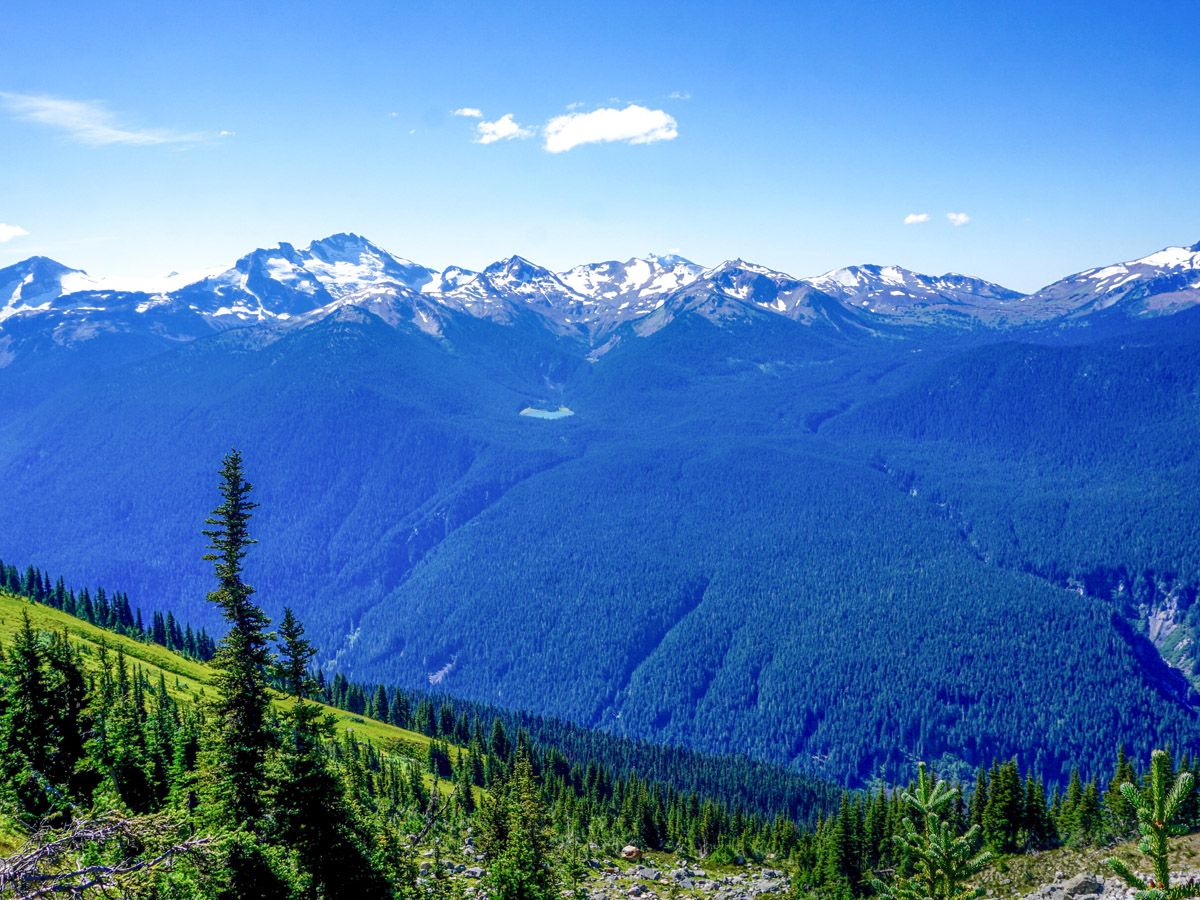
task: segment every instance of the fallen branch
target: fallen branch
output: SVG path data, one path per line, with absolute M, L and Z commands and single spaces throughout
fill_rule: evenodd
M 26 900 L 57 896 L 76 897 L 126 886 L 131 878 L 155 869 L 171 867 L 178 858 L 205 853 L 214 840 L 209 837 L 190 837 L 180 840 L 183 825 L 167 816 L 127 817 L 109 814 L 76 820 L 63 830 L 43 829 L 34 834 L 17 853 L 0 861 L 0 895 Z M 120 851 L 115 862 L 84 864 L 81 858 L 84 851 Z

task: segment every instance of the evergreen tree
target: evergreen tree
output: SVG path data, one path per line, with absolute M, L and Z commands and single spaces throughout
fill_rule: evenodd
M 1032 849 L 1047 849 L 1054 843 L 1054 826 L 1047 805 L 1044 785 L 1031 775 L 1027 775 L 1024 792 L 1024 829 L 1026 834 L 1028 847 Z
M 968 883 L 992 860 L 989 852 L 975 854 L 973 848 L 978 826 L 973 825 L 965 835 L 958 835 L 945 819 L 953 802 L 954 789 L 945 781 L 936 781 L 927 771 L 925 764 L 920 763 L 916 789 L 904 792 L 902 797 L 911 814 L 903 819 L 903 832 L 896 836 L 896 841 L 902 851 L 912 859 L 912 874 L 894 880 L 890 885 L 876 880 L 874 886 L 879 895 L 887 900 L 967 900 L 981 895 L 981 890 L 969 888 Z
M 1152 861 L 1154 876 L 1148 881 L 1141 879 L 1121 860 L 1114 857 L 1106 861 L 1109 867 L 1131 887 L 1136 888 L 1136 900 L 1178 900 L 1200 896 L 1200 884 L 1193 883 L 1172 887 L 1170 875 L 1169 838 L 1183 833 L 1186 829 L 1179 821 L 1181 808 L 1195 788 L 1192 772 L 1181 772 L 1168 789 L 1172 768 L 1169 754 L 1162 750 L 1155 750 L 1152 754 L 1149 776 L 1144 793 L 1130 782 L 1122 782 L 1120 789 L 1127 802 L 1135 809 L 1142 838 L 1137 847 Z
M 387 722 L 389 715 L 389 701 L 386 688 L 381 684 L 377 686 L 368 709 L 368 715 L 372 718 L 382 722 Z
M 54 788 L 51 776 L 63 737 L 55 729 L 42 653 L 41 641 L 33 629 L 27 611 L 22 609 L 21 625 L 3 661 L 4 688 L 0 729 L 0 766 L 5 792 L 18 809 L 34 818 L 41 818 L 62 809 L 64 804 Z M 34 571 L 31 566 L 26 581 L 32 581 Z
M 496 900 L 550 900 L 557 896 L 557 877 L 550 865 L 551 842 L 544 809 L 528 754 L 522 752 L 517 757 L 511 774 L 484 809 L 488 810 L 481 825 L 481 848 L 490 863 L 487 881 L 490 895 Z
M 245 480 L 241 454 L 234 449 L 224 457 L 220 489 L 222 501 L 205 523 L 212 527 L 202 532 L 209 540 L 209 551 L 203 559 L 214 562 L 217 587 L 207 598 L 219 608 L 230 627 L 211 663 L 216 671 L 213 681 L 217 696 L 214 706 L 215 721 L 214 786 L 224 825 L 255 827 L 262 817 L 266 754 L 271 741 L 266 719 L 269 702 L 267 673 L 271 658 L 266 630 L 270 620 L 252 600 L 253 590 L 243 579 L 243 561 L 252 543 L 248 526 L 255 505 L 249 498 L 252 486 Z
M 399 690 L 393 690 L 388 717 L 388 721 L 395 726 L 406 729 L 410 727 L 411 710 L 406 696 Z
M 993 850 L 1008 853 L 1018 849 L 1019 835 L 1024 817 L 1024 795 L 1015 759 L 993 768 L 993 774 L 989 782 L 987 799 L 983 814 L 983 828 L 985 844 Z
M 1118 751 L 1113 777 L 1109 784 L 1104 797 L 1104 808 L 1108 833 L 1113 837 L 1119 839 L 1130 837 L 1137 831 L 1137 805 L 1130 804 L 1122 792 L 1121 785 L 1127 783 L 1137 785 L 1137 776 L 1123 746 Z
M 286 716 L 290 732 L 284 740 L 271 790 L 272 837 L 295 854 L 298 863 L 308 877 L 304 896 L 326 900 L 351 900 L 390 897 L 388 884 L 369 857 L 366 840 L 345 798 L 341 782 L 328 763 L 322 744 L 332 736 L 333 723 L 320 707 L 307 699 L 313 683 L 308 670 L 316 650 L 304 636 L 303 628 L 290 609 L 286 609 L 280 627 L 279 660 L 276 670 L 294 701 Z

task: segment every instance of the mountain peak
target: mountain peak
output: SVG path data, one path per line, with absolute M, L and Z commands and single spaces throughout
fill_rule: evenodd
M 360 235 L 347 232 L 341 232 L 319 239 L 311 241 L 304 251 L 305 253 L 324 258 L 337 257 L 344 257 L 350 255 L 357 256 L 364 252 L 389 255 L 368 239 Z
M 47 309 L 61 296 L 70 292 L 70 287 L 63 286 L 65 281 L 87 282 L 87 275 L 82 270 L 74 269 L 45 256 L 33 256 L 0 270 L 0 321 L 18 313 L 33 310 Z
M 494 262 L 486 267 L 482 272 L 490 277 L 501 276 L 514 281 L 524 283 L 547 276 L 554 277 L 553 273 L 544 268 L 519 255 L 513 255 L 507 258 Z

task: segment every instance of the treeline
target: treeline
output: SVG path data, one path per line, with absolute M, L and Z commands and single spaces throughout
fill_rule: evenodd
M 841 790 L 832 784 L 778 766 L 738 756 L 707 754 L 676 746 L 658 745 L 610 734 L 564 721 L 438 694 L 350 681 L 340 671 L 327 680 L 321 671 L 317 677 L 317 693 L 326 704 L 463 746 L 472 742 L 482 745 L 499 724 L 509 735 L 523 733 L 533 748 L 554 749 L 585 766 L 595 764 L 616 776 L 637 773 L 641 778 L 703 797 L 721 798 L 728 806 L 769 819 L 781 814 L 808 826 L 814 824 L 820 811 L 836 807 Z
M 109 593 L 102 587 L 98 587 L 93 595 L 86 587 L 79 591 L 66 587 L 62 576 L 53 581 L 48 573 L 29 564 L 22 575 L 19 569 L 0 560 L 0 588 L 59 610 L 94 625 L 137 640 L 154 643 L 195 660 L 209 661 L 215 652 L 216 644 L 204 628 L 193 629 L 190 625 L 181 625 L 171 613 L 154 612 L 149 627 L 144 624 L 142 609 L 131 606 L 128 596 L 122 592 Z

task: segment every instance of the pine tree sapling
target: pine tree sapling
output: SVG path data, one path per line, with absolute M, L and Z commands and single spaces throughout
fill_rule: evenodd
M 1195 787 L 1192 772 L 1182 771 L 1168 790 L 1172 759 L 1165 750 L 1155 750 L 1152 754 L 1148 782 L 1144 791 L 1139 791 L 1134 783 L 1122 782 L 1119 789 L 1129 805 L 1136 810 L 1138 829 L 1141 835 L 1137 848 L 1152 860 L 1154 877 L 1148 882 L 1139 877 L 1126 863 L 1114 857 L 1105 862 L 1126 883 L 1137 890 L 1136 900 L 1179 900 L 1183 898 L 1200 897 L 1200 884 L 1190 884 L 1172 887 L 1170 875 L 1169 838 L 1185 833 L 1185 827 L 1179 822 L 1181 809 Z
M 903 829 L 895 838 L 899 851 L 911 860 L 912 872 L 887 884 L 875 879 L 873 886 L 879 895 L 887 900 L 968 900 L 980 896 L 983 890 L 969 887 L 968 883 L 992 860 L 990 852 L 976 854 L 973 850 L 981 826 L 973 824 L 964 835 L 959 835 L 947 819 L 954 806 L 956 790 L 946 782 L 936 780 L 921 762 L 916 789 L 903 793 L 902 798 L 912 813 L 902 821 Z

